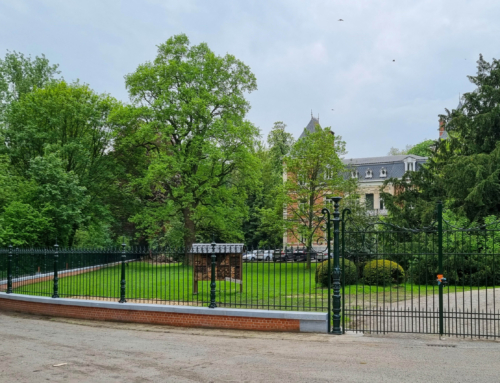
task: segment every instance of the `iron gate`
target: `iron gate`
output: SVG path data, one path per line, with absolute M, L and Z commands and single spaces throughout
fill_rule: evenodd
M 436 220 L 431 226 L 418 229 L 401 228 L 385 222 L 376 222 L 362 229 L 352 226 L 348 219 L 343 219 L 341 227 L 342 309 L 342 332 L 349 331 L 377 333 L 401 332 L 496 338 L 500 335 L 500 222 L 490 218 L 484 225 L 465 228 L 458 227 L 444 219 L 442 204 L 437 205 Z

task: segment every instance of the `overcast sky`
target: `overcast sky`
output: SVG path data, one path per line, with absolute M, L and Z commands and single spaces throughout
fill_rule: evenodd
M 258 90 L 248 96 L 252 106 L 248 117 L 266 136 L 275 121 L 284 121 L 296 138 L 310 120 L 311 110 L 323 126 L 329 126 L 347 142 L 348 157 L 385 156 L 391 147 L 400 147 L 437 137 L 438 116 L 446 108 L 456 108 L 458 95 L 473 89 L 466 76 L 476 74 L 476 61 L 481 52 L 487 60 L 500 57 L 500 0 L 403 1 L 335 0 L 278 0 L 246 1 L 182 0 L 175 1 L 157 0 L 126 1 L 108 0 L 0 0 L 0 56 L 4 56 L 6 50 L 14 50 L 35 56 L 43 53 L 52 63 L 58 63 L 66 81 L 79 79 L 99 92 L 107 92 L 124 101 L 129 101 L 122 76 L 135 70 L 140 63 L 154 59 L 157 45 L 176 34 L 186 33 L 194 45 L 204 41 L 218 54 L 231 53 L 251 67 L 258 80 Z

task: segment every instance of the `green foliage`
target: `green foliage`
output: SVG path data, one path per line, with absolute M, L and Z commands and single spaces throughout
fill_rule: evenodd
M 176 35 L 158 47 L 157 56 L 154 61 L 140 65 L 135 72 L 126 76 L 126 85 L 132 101 L 132 105 L 115 109 L 112 118 L 115 134 L 117 155 L 127 169 L 126 182 L 134 194 L 141 202 L 141 211 L 135 216 L 134 221 L 145 220 L 150 221 L 157 231 L 141 233 L 150 239 L 157 238 L 180 219 L 183 225 L 182 238 L 186 246 L 195 241 L 198 232 L 204 239 L 215 231 L 221 240 L 242 239 L 241 225 L 248 212 L 245 202 L 249 191 L 255 187 L 257 162 L 252 149 L 259 131 L 244 118 L 250 107 L 243 94 L 256 89 L 256 80 L 249 67 L 231 55 L 217 56 L 204 43 L 191 47 L 186 35 Z M 155 212 L 158 208 L 163 212 L 161 216 Z
M 365 264 L 363 271 L 364 283 L 368 285 L 373 285 L 384 286 L 392 284 L 402 284 L 405 280 L 405 273 L 402 267 L 395 262 L 387 260 L 377 259 L 378 260 L 373 260 Z
M 457 215 L 449 211 L 445 211 L 443 215 L 444 220 L 443 247 L 443 267 L 445 276 L 450 285 L 481 286 L 491 286 L 500 284 L 500 256 L 498 255 L 500 247 L 500 222 L 496 216 L 486 216 L 483 226 L 475 222 L 471 223 L 466 217 Z M 420 245 L 419 254 L 412 255 L 408 275 L 412 282 L 417 284 L 434 283 L 438 272 L 438 257 L 431 242 L 419 240 Z M 415 246 L 407 247 L 416 250 Z
M 444 143 L 452 153 L 459 155 L 470 155 L 484 153 L 490 153 L 495 149 L 500 138 L 500 60 L 494 59 L 489 63 L 480 55 L 477 65 L 477 76 L 468 76 L 471 83 L 475 85 L 476 89 L 463 95 L 460 107 L 452 111 L 446 110 L 447 114 L 440 116 L 443 120 L 450 137 Z
M 34 205 L 44 209 L 46 213 L 52 219 L 60 239 L 66 243 L 67 237 L 72 234 L 72 229 L 74 225 L 78 226 L 83 222 L 85 218 L 82 212 L 91 199 L 85 195 L 86 188 L 80 185 L 78 178 L 73 172 L 66 172 L 63 166 L 63 162 L 55 154 L 51 154 L 45 157 L 37 157 L 31 161 L 31 165 L 28 174 L 32 180 L 34 180 L 37 186 L 33 190 L 34 194 L 32 200 Z
M 499 165 L 500 119 L 500 61 L 494 58 L 490 64 L 479 56 L 477 76 L 469 76 L 469 80 L 476 85 L 476 90 L 464 94 L 458 108 L 440 116 L 448 135 L 447 139 L 437 141 L 426 165 L 420 171 L 407 173 L 401 180 L 387 180 L 385 184 L 393 184 L 398 192 L 393 196 L 383 192 L 382 197 L 390 213 L 391 218 L 396 224 L 413 227 L 429 224 L 433 219 L 436 201 L 447 201 L 448 206 L 457 213 L 466 215 L 469 221 L 482 221 L 489 215 L 500 215 L 500 204 L 497 197 L 500 184 Z
M 442 177 L 446 179 L 445 188 L 448 200 L 449 207 L 459 213 L 464 213 L 471 221 L 480 220 L 488 215 L 497 214 L 500 212 L 500 174 L 500 140 L 495 149 L 489 154 L 481 153 L 468 156 L 460 156 L 447 163 L 442 169 Z
M 31 92 L 35 89 L 43 87 L 55 78 L 53 77 L 61 72 L 57 71 L 58 65 L 50 65 L 48 59 L 43 55 L 34 59 L 29 56 L 27 57 L 20 53 L 13 51 L 7 53 L 4 59 L 0 59 L 0 128 L 1 128 L 5 112 L 10 104 L 14 101 L 20 100 L 22 96 Z
M 341 276 L 341 284 L 345 283 L 347 285 L 355 284 L 358 279 L 358 273 L 357 268 L 355 263 L 347 259 L 344 259 L 345 265 L 344 272 Z M 315 276 L 315 280 L 317 284 L 327 288 L 328 284 L 328 260 L 327 260 L 317 265 Z M 330 273 L 331 279 L 333 282 L 333 259 L 331 262 L 331 271 Z
M 118 201 L 117 195 L 123 195 L 116 181 L 120 171 L 111 152 L 111 132 L 106 119 L 111 111 L 118 103 L 109 96 L 95 94 L 87 85 L 69 84 L 63 81 L 52 81 L 43 88 L 36 88 L 11 104 L 6 115 L 8 124 L 3 133 L 7 144 L 0 150 L 8 156 L 11 165 L 9 170 L 20 177 L 34 181 L 38 186 L 29 203 L 37 209 L 44 209 L 52 220 L 54 236 L 57 235 L 61 245 L 71 245 L 76 231 L 86 224 L 109 224 L 112 220 L 109 206 Z
M 287 177 L 283 191 L 287 210 L 287 230 L 298 240 L 304 238 L 306 247 L 311 248 L 314 241 L 323 236 L 319 227 L 324 224 L 322 210 L 326 205 L 326 200 L 332 193 L 341 194 L 354 192 L 356 186 L 352 178 L 344 179 L 345 167 L 340 157 L 345 153 L 345 143 L 339 136 L 335 136 L 329 127 L 323 128 L 316 124 L 315 132 L 306 131 L 306 136 L 295 143 L 289 155 L 285 157 Z
M 432 148 L 435 143 L 435 141 L 430 139 L 427 139 L 415 145 L 410 148 L 407 152 L 407 154 L 417 155 L 420 156 L 424 157 L 428 157 L 433 154 L 432 153 Z
M 53 230 L 51 220 L 47 215 L 45 210 L 40 211 L 28 204 L 23 203 L 19 201 L 13 201 L 3 209 L 0 219 L 0 246 L 6 246 L 11 244 L 15 246 L 31 246 L 35 244 L 45 243 L 45 236 Z

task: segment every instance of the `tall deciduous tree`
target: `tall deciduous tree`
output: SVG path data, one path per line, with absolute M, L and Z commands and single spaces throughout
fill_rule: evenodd
M 30 56 L 26 57 L 22 53 L 14 52 L 8 52 L 4 59 L 0 59 L 0 128 L 4 117 L 7 106 L 13 102 L 19 100 L 23 95 L 35 90 L 33 89 L 43 87 L 56 77 L 56 75 L 60 73 L 57 69 L 59 65 L 51 65 L 45 56 L 32 58 Z
M 197 231 L 201 226 L 217 232 L 221 230 L 225 238 L 243 235 L 234 231 L 236 221 L 240 228 L 242 219 L 246 214 L 246 189 L 252 185 L 254 176 L 252 169 L 255 165 L 252 148 L 259 131 L 244 118 L 250 107 L 243 94 L 256 90 L 256 80 L 249 67 L 231 55 L 216 56 L 205 43 L 191 46 L 186 35 L 176 35 L 158 47 L 158 53 L 154 61 L 140 65 L 135 72 L 126 76 L 126 85 L 133 104 L 116 111 L 113 120 L 117 127 L 117 147 L 129 155 L 143 158 L 140 169 L 135 171 L 138 177 L 131 181 L 133 187 L 141 196 L 144 202 L 143 218 L 157 222 L 160 231 L 171 222 L 180 219 L 184 228 L 184 243 L 187 247 L 195 241 Z M 160 217 L 157 213 L 159 208 L 162 212 Z
M 40 191 L 29 203 L 33 206 L 52 206 L 51 210 L 52 224 L 58 227 L 58 238 L 67 242 L 60 244 L 71 245 L 76 232 L 85 223 L 111 221 L 109 199 L 119 193 L 116 177 L 117 167 L 111 152 L 112 148 L 112 133 L 107 122 L 108 114 L 118 103 L 108 95 L 98 95 L 87 86 L 76 83 L 68 84 L 63 81 L 52 81 L 43 88 L 36 88 L 10 104 L 6 114 L 7 125 L 3 131 L 4 143 L 0 149 L 9 158 L 11 166 L 10 170 L 27 179 L 36 181 Z M 61 187 L 71 190 L 72 199 L 66 192 L 61 192 Z M 52 175 L 41 180 L 42 170 Z
M 346 169 L 340 157 L 345 153 L 345 143 L 339 136 L 335 136 L 329 127 L 323 128 L 318 125 L 313 133 L 306 131 L 306 136 L 295 143 L 289 155 L 285 159 L 287 178 L 285 183 L 284 192 L 287 216 L 286 220 L 288 232 L 310 249 L 317 238 L 324 236 L 320 227 L 325 224 L 321 210 L 325 206 L 326 198 L 334 194 L 339 195 L 353 191 L 354 181 L 349 177 L 345 177 Z M 310 267 L 310 255 L 308 255 L 308 264 Z

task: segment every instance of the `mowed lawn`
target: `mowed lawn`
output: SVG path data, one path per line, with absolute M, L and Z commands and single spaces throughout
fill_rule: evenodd
M 241 284 L 228 281 L 217 281 L 216 300 L 219 306 L 226 307 L 265 308 L 283 310 L 316 311 L 327 311 L 328 301 L 328 289 L 317 286 L 315 279 L 316 263 L 312 263 L 310 269 L 306 268 L 306 263 L 285 263 L 253 262 L 243 264 Z M 133 302 L 179 304 L 207 305 L 210 301 L 210 281 L 198 281 L 198 293 L 193 295 L 193 267 L 175 263 L 154 264 L 147 262 L 129 262 L 126 267 L 126 299 Z M 59 297 L 82 297 L 111 298 L 119 301 L 120 295 L 121 265 L 116 265 L 72 276 L 59 275 Z M 15 289 L 14 293 L 48 296 L 53 294 L 53 281 L 45 281 L 21 286 Z
M 309 311 L 328 311 L 328 290 L 315 282 L 316 263 L 311 263 L 311 268 L 307 269 L 305 263 L 280 263 L 256 262 L 243 264 L 242 284 L 226 281 L 217 281 L 216 298 L 219 307 L 261 308 L 266 309 Z M 147 262 L 129 262 L 126 267 L 126 299 L 131 302 L 199 305 L 206 306 L 210 301 L 210 281 L 198 281 L 198 294 L 193 294 L 193 268 L 177 263 L 155 264 Z M 120 297 L 121 265 L 116 265 L 72 276 L 59 275 L 59 297 L 111 299 L 118 301 Z M 407 282 L 406 284 L 386 286 L 350 285 L 345 287 L 345 307 L 382 307 L 387 304 L 437 294 L 439 290 L 437 285 L 416 285 Z M 53 282 L 48 280 L 42 282 L 27 284 L 14 289 L 14 293 L 47 296 L 53 296 Z M 477 290 L 486 287 L 445 286 L 444 293 Z

